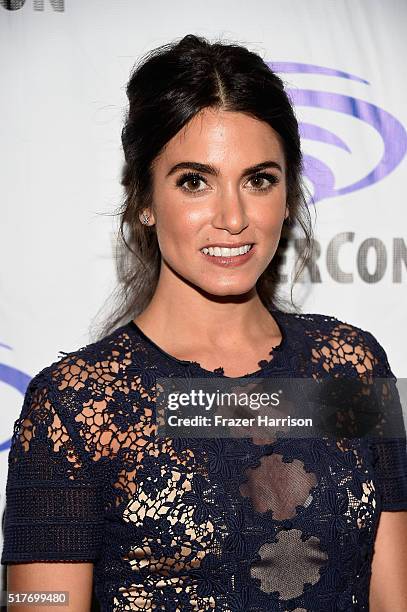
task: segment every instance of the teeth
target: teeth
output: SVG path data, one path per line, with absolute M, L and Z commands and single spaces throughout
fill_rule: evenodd
M 231 257 L 241 255 L 247 253 L 253 246 L 248 244 L 243 246 L 235 248 L 218 247 L 214 247 L 204 248 L 200 250 L 205 254 L 209 254 L 210 256 L 221 257 Z

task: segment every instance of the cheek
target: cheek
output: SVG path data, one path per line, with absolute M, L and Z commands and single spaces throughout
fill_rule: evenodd
M 167 206 L 159 211 L 157 215 L 157 222 L 156 227 L 157 237 L 162 254 L 170 256 L 185 251 L 191 251 L 191 246 L 195 245 L 200 226 L 198 217 L 189 211 L 186 206 L 175 205 L 171 206 L 171 202 L 167 202 Z
M 285 206 L 281 201 L 270 202 L 268 206 L 262 209 L 256 217 L 256 226 L 261 233 L 263 237 L 271 239 L 280 236 L 281 231 L 284 220 Z

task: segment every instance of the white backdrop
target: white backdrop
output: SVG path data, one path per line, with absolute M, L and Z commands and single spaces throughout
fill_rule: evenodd
M 139 56 L 154 47 L 189 33 L 241 42 L 273 64 L 287 83 L 296 104 L 307 162 L 307 183 L 316 192 L 315 231 L 320 251 L 311 280 L 308 274 L 294 294 L 305 312 L 327 313 L 371 331 L 386 349 L 394 374 L 407 378 L 405 319 L 407 268 L 405 190 L 406 167 L 407 83 L 405 76 L 407 5 L 405 0 L 285 0 L 203 0 L 195 3 L 185 0 L 143 2 L 131 0 L 0 0 L 0 77 L 1 258 L 0 394 L 2 411 L 0 425 L 0 492 L 3 511 L 8 449 L 13 422 L 19 415 L 23 394 L 31 376 L 56 359 L 60 350 L 67 352 L 90 342 L 89 325 L 115 283 L 112 244 L 117 222 L 110 215 L 121 202 L 120 176 L 122 160 L 120 133 L 126 105 L 125 86 L 132 66 Z

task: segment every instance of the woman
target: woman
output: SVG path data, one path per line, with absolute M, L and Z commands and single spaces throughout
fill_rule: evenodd
M 236 44 L 213 43 L 191 35 L 150 53 L 132 74 L 127 90 L 130 106 L 122 137 L 126 161 L 123 183 L 127 191 L 121 229 L 134 263 L 121 271 L 126 298 L 110 327 L 96 342 L 70 353 L 37 374 L 28 386 L 20 418 L 16 423 L 10 452 L 2 563 L 8 564 L 8 591 L 69 591 L 70 610 L 89 610 L 93 579 L 101 610 L 287 611 L 363 610 L 401 612 L 407 608 L 406 538 L 407 474 L 404 440 L 278 438 L 271 443 L 254 437 L 200 439 L 156 437 L 156 378 L 213 379 L 293 377 L 316 379 L 331 377 L 393 377 L 384 350 L 371 333 L 327 315 L 289 313 L 278 307 L 274 292 L 278 263 L 276 252 L 284 226 L 299 223 L 310 240 L 307 211 L 301 186 L 301 153 L 297 122 L 281 81 L 259 56 Z

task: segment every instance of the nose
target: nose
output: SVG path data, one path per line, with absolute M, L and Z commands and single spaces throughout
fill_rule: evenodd
M 217 199 L 215 205 L 215 210 L 212 223 L 216 229 L 224 229 L 233 234 L 237 234 L 244 230 L 248 225 L 249 221 L 243 195 L 236 189 L 231 187 L 226 190 L 222 190 Z

